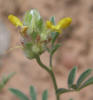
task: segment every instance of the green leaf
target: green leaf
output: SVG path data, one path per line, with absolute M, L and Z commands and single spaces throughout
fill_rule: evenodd
M 87 69 L 86 71 L 82 73 L 77 81 L 77 88 L 79 88 L 83 81 L 88 77 L 92 70 L 91 69 Z
M 33 41 L 35 41 L 38 34 L 37 32 L 33 32 L 31 35 Z
M 52 45 L 53 45 L 59 35 L 59 33 L 57 32 L 51 32 L 52 40 Z M 53 25 L 56 25 L 55 18 L 55 16 L 53 16 L 50 18 L 50 22 L 51 21 Z
M 30 92 L 31 100 L 36 100 L 37 95 L 34 87 L 32 85 L 30 88 Z
M 5 76 L 3 77 L 1 82 L 0 83 L 0 89 L 1 91 L 3 87 L 4 89 L 4 87 L 7 83 L 15 74 L 15 72 L 10 73 L 8 76 Z
M 10 73 L 7 77 L 3 77 L 2 81 L 4 85 L 5 84 L 17 73 L 15 72 Z
M 54 26 L 56 24 L 55 20 L 55 16 L 52 16 L 50 19 L 50 20 Z
M 8 89 L 21 100 L 29 100 L 27 96 L 25 94 L 18 90 L 13 88 Z
M 52 43 L 53 45 L 59 35 L 59 33 L 57 32 L 53 32 L 51 33 L 52 39 Z
M 55 92 L 59 95 L 65 93 L 72 91 L 64 88 L 61 88 L 59 89 Z
M 92 85 L 93 83 L 93 77 L 90 78 L 81 85 L 80 89 L 87 87 L 88 85 Z
M 52 43 L 53 45 L 55 41 L 59 34 L 58 32 L 51 32 L 52 39 Z M 55 16 L 52 16 L 50 19 L 50 20 L 54 26 L 56 24 L 55 20 Z
M 73 100 L 71 97 L 69 100 Z
M 40 19 L 39 21 L 38 19 L 37 26 L 40 32 L 41 31 L 43 30 L 43 19 Z
M 48 92 L 49 91 L 45 90 L 42 95 L 42 100 L 47 100 L 48 98 Z
M 77 67 L 74 67 L 70 72 L 68 78 L 68 87 L 71 88 L 72 88 L 72 84 L 73 85 L 76 74 Z
M 28 42 L 24 44 L 25 48 L 29 49 L 30 48 L 31 48 L 33 44 L 30 42 Z
M 30 11 L 28 11 L 25 13 L 24 20 L 24 24 L 25 26 L 29 26 L 31 24 L 32 16 L 30 13 Z
M 62 45 L 60 44 L 56 44 L 53 48 L 51 52 L 51 55 L 53 55 L 57 49 Z

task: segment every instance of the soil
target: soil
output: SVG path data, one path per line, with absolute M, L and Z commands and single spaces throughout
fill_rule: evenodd
M 54 66 L 53 66 L 59 88 L 63 87 L 67 88 L 67 77 L 70 70 L 73 66 L 77 66 L 78 70 L 76 78 L 77 79 L 82 72 L 88 68 L 93 68 L 93 0 L 49 0 L 51 1 L 45 0 L 0 0 L 0 17 L 8 28 L 10 30 L 11 38 L 10 48 L 20 44 L 20 37 L 19 33 L 15 27 L 8 21 L 7 16 L 12 13 L 20 18 L 24 15 L 25 11 L 29 10 L 33 8 L 37 8 L 46 21 L 48 18 L 49 20 L 50 16 L 56 15 L 56 22 L 62 18 L 63 17 L 72 17 L 72 25 L 66 30 L 63 33 L 59 38 L 58 41 L 62 42 L 62 46 L 56 53 L 53 60 Z M 53 86 L 51 79 L 47 72 L 40 68 L 38 64 L 37 64 L 35 60 L 30 60 L 25 57 L 21 49 L 14 49 L 14 50 L 3 56 L 1 59 L 2 64 L 0 68 L 0 76 L 7 75 L 12 72 L 16 72 L 16 75 L 11 79 L 3 90 L 0 94 L 0 100 L 18 100 L 18 98 L 11 93 L 8 89 L 9 88 L 16 88 L 22 91 L 27 95 L 29 96 L 29 88 L 32 84 L 36 88 L 38 96 L 38 100 L 41 100 L 41 96 L 43 91 L 48 88 L 48 100 L 55 100 L 55 98 Z M 61 96 L 61 100 L 68 100 L 71 98 L 74 100 L 93 100 L 93 85 L 90 86 L 84 89 L 79 92 L 68 93 Z M 45 53 L 41 56 L 42 62 L 43 60 L 45 64 L 48 64 L 49 57 L 47 53 Z

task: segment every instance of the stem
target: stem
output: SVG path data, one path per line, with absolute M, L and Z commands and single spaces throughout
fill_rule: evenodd
M 59 98 L 59 94 L 58 96 L 56 92 L 58 88 L 57 85 L 54 73 L 53 72 L 52 70 L 51 72 L 50 72 L 53 83 L 55 91 L 56 96 L 56 100 L 60 100 Z
M 61 99 L 59 97 L 59 94 L 58 96 L 56 92 L 58 88 L 57 86 L 56 79 L 52 69 L 52 58 L 53 56 L 50 52 L 50 63 L 51 71 L 51 75 L 53 82 L 55 90 L 56 98 L 56 100 L 57 100 Z M 53 49 L 53 44 L 52 47 Z
M 36 56 L 36 60 L 39 65 L 49 73 L 52 79 L 55 91 L 56 96 L 56 100 L 59 100 L 59 94 L 58 96 L 56 92 L 58 88 L 57 85 L 54 73 L 53 74 L 52 68 L 50 69 L 45 65 L 41 62 L 39 55 L 37 58 Z M 52 61 L 52 60 L 51 59 L 51 61 Z M 51 65 L 51 67 L 52 67 L 52 66 Z
M 41 62 L 40 57 L 37 56 L 36 59 L 37 63 L 44 69 L 49 73 L 50 73 L 50 69 L 45 65 Z
M 50 64 L 49 62 L 51 68 L 52 66 L 52 55 L 50 53 Z

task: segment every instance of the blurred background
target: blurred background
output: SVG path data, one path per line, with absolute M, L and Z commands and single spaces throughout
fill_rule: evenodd
M 35 60 L 30 60 L 25 57 L 21 49 L 15 49 L 12 51 L 8 53 L 6 53 L 9 48 L 12 48 L 20 44 L 20 36 L 18 30 L 9 22 L 7 18 L 9 14 L 13 14 L 17 16 L 22 19 L 23 14 L 24 15 L 25 11 L 29 10 L 33 8 L 37 8 L 45 20 L 49 19 L 51 15 L 52 16 L 55 15 L 56 17 L 56 22 L 62 18 L 63 17 L 72 17 L 72 25 L 66 30 L 65 30 L 63 35 L 59 37 L 58 41 L 62 42 L 62 46 L 56 53 L 53 60 L 54 66 L 54 72 L 55 72 L 58 85 L 58 87 L 67 87 L 67 77 L 70 69 L 74 66 L 78 66 L 78 70 L 77 77 L 78 78 L 81 73 L 86 69 L 89 68 L 93 68 L 93 0 L 41 0 L 0 0 L 0 77 L 1 79 L 2 75 L 7 75 L 12 72 L 16 72 L 16 75 L 9 81 L 7 85 L 0 94 L 0 100 L 19 100 L 15 96 L 8 91 L 8 87 L 9 89 L 10 87 L 19 89 L 29 96 L 29 86 L 31 85 L 35 86 L 38 94 L 38 100 L 41 100 L 41 95 L 43 91 L 43 90 L 48 89 L 49 93 L 49 99 L 47 100 L 55 100 L 55 97 L 52 83 L 51 79 L 48 74 L 48 73 L 39 67 Z M 93 86 L 90 86 L 78 92 L 73 93 L 65 94 L 61 96 L 61 100 L 69 100 L 69 98 L 73 98 L 73 100 L 93 100 Z M 44 53 L 41 57 L 45 64 L 47 64 L 49 59 L 48 58 L 48 54 Z

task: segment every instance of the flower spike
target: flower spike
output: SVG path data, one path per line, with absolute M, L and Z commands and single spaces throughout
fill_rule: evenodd
M 44 21 L 42 17 L 41 17 L 39 13 L 36 9 L 32 9 L 32 10 L 26 12 L 23 18 L 23 21 L 22 21 L 17 17 L 13 15 L 9 15 L 8 18 L 12 24 L 14 24 L 17 28 L 18 26 L 20 30 L 19 31 L 22 39 L 21 43 L 24 53 L 25 54 L 27 58 L 32 59 L 36 58 L 36 57 L 41 55 L 42 53 L 46 51 L 46 48 L 49 48 L 50 44 L 50 41 L 52 44 L 54 40 L 55 41 L 59 33 L 63 33 L 61 32 L 71 24 L 72 20 L 70 17 L 68 17 L 61 19 L 55 26 L 55 21 L 54 17 L 51 17 L 51 21 L 49 20 L 45 22 Z M 16 47 L 16 48 L 20 48 L 20 46 Z M 14 49 L 14 48 L 11 48 L 11 50 Z M 54 35 L 51 33 L 55 33 Z

